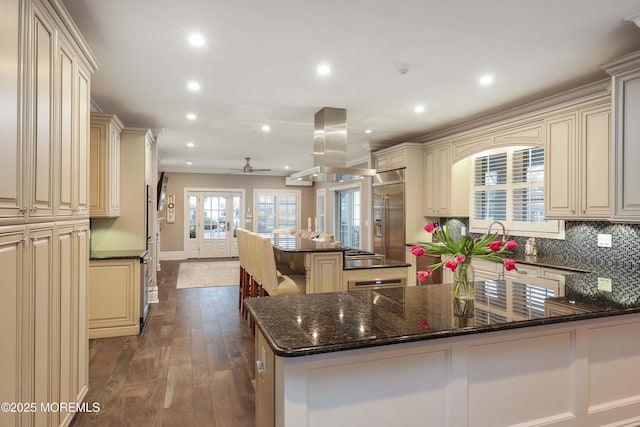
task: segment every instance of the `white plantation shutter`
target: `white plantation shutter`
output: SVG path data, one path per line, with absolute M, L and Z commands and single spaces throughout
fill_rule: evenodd
M 507 219 L 507 185 L 508 181 L 507 166 L 507 153 L 483 156 L 475 158 L 474 177 L 474 218 L 480 220 L 501 220 L 503 221 Z
M 473 159 L 472 186 L 472 213 L 470 219 L 470 231 L 475 232 L 484 232 L 489 224 L 494 221 L 500 221 L 507 227 L 509 234 L 560 238 L 564 238 L 564 223 L 560 221 L 553 221 L 544 219 L 544 147 L 513 147 L 480 153 Z
M 534 147 L 530 148 L 520 149 L 513 152 L 511 162 L 512 166 L 511 171 L 511 188 L 512 220 L 524 222 L 544 222 L 544 149 L 540 147 Z

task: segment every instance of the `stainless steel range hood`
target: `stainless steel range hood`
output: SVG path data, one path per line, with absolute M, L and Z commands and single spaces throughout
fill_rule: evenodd
M 292 180 L 324 182 L 344 182 L 358 180 L 366 176 L 375 176 L 375 169 L 359 168 L 351 168 L 346 166 L 347 134 L 346 109 L 325 107 L 315 114 L 314 143 L 314 167 L 291 175 Z

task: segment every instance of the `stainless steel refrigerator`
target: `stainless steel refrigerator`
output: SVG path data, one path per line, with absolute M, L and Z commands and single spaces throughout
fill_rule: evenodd
M 405 169 L 399 169 L 377 173 L 373 180 L 373 248 L 375 253 L 384 255 L 387 261 L 405 262 L 405 218 L 404 179 Z

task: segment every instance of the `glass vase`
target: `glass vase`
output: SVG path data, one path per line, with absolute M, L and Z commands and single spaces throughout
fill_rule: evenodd
M 458 264 L 457 268 L 454 273 L 454 282 L 453 293 L 454 297 L 457 297 L 465 299 L 474 299 L 474 270 L 470 260 L 466 261 Z
M 457 327 L 464 328 L 473 325 L 473 318 L 475 313 L 474 294 L 474 270 L 470 260 L 459 264 L 454 274 L 453 301 L 453 309 L 454 315 L 457 321 Z

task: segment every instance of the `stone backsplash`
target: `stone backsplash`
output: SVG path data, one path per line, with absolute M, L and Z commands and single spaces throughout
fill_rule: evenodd
M 577 259 L 599 265 L 601 264 L 640 267 L 640 224 L 622 224 L 599 221 L 565 221 L 566 240 L 535 238 L 539 256 L 540 254 Z M 452 218 L 448 220 L 450 234 L 457 240 L 460 238 L 462 225 L 468 228 L 468 219 Z M 612 248 L 597 247 L 597 237 L 599 233 L 612 234 Z M 523 255 L 527 237 L 511 236 L 509 238 L 516 241 L 519 246 L 513 251 L 519 255 Z M 441 218 L 441 225 L 445 222 L 447 218 Z

